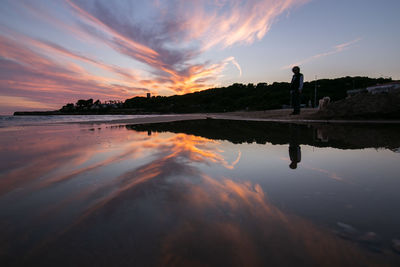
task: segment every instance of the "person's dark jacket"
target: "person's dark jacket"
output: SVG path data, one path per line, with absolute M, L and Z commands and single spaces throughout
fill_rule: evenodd
M 294 92 L 294 93 L 298 93 L 302 90 L 303 84 L 303 74 L 299 73 L 298 74 L 294 74 L 292 79 L 291 84 L 290 90 Z

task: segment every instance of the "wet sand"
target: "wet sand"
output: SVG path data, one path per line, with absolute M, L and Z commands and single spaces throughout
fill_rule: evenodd
M 158 131 L 147 124 L 145 129 L 133 129 L 120 121 L 93 125 L 99 123 L 37 126 L 27 126 L 13 132 L 0 132 L 0 144 L 3 149 L 0 155 L 0 211 L 0 266 L 7 266 L 293 266 L 301 264 L 309 266 L 376 266 L 380 264 L 398 266 L 399 257 L 391 247 L 391 239 L 398 238 L 397 229 L 399 217 L 394 203 L 398 203 L 398 156 L 390 150 L 342 151 L 318 148 L 311 148 L 313 132 L 305 126 L 282 130 L 283 124 L 271 128 L 249 127 L 246 121 L 233 123 L 225 120 L 223 127 L 202 126 L 210 133 L 201 133 L 190 123 L 181 127 L 186 131 Z M 219 123 L 205 118 L 224 114 L 194 114 L 140 118 L 131 120 L 129 124 L 167 121 L 204 119 L 201 123 Z M 288 143 L 295 141 L 302 146 L 302 159 L 296 172 L 289 168 Z M 338 141 L 320 132 L 321 139 L 329 139 L 328 146 L 338 146 Z M 369 168 L 349 168 L 349 159 L 338 162 L 338 158 L 350 159 L 355 166 L 364 166 L 368 163 Z M 388 223 L 373 218 L 387 218 L 392 227 L 388 227 Z M 376 184 L 380 185 L 371 192 L 366 190 Z M 226 133 L 216 132 L 216 128 L 226 130 Z M 239 134 L 239 141 L 229 134 Z M 365 176 L 372 172 L 380 175 Z M 267 142 L 282 144 L 277 146 Z
M 157 123 L 170 122 L 179 121 L 192 120 L 196 120 L 207 119 L 208 115 L 203 113 L 198 113 L 200 114 L 184 114 L 162 115 L 156 115 L 149 117 L 142 117 L 130 119 L 113 120 L 93 121 L 80 122 L 80 124 L 135 124 Z M 77 122 L 71 122 L 71 124 L 75 124 Z
M 90 123 L 101 124 L 105 123 L 120 124 L 137 124 L 158 123 L 190 120 L 213 119 L 238 120 L 255 121 L 278 122 L 287 122 L 310 123 L 372 123 L 376 124 L 387 123 L 396 124 L 400 123 L 400 120 L 346 120 L 342 119 L 338 120 L 333 120 L 319 119 L 316 115 L 318 110 L 313 108 L 306 108 L 302 110 L 300 115 L 289 115 L 293 111 L 290 109 L 283 109 L 259 111 L 243 111 L 220 113 L 207 113 L 185 114 L 162 115 L 149 117 L 117 120 L 110 121 L 82 122 L 83 123 Z

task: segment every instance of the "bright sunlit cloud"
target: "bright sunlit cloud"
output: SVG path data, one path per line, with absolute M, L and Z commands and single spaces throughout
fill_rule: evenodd
M 47 102 L 52 106 L 82 98 L 117 99 L 121 100 L 148 92 L 164 95 L 178 94 L 202 90 L 215 86 L 224 75 L 227 64 L 235 66 L 238 71 L 237 77 L 242 77 L 242 67 L 233 55 L 221 60 L 207 57 L 208 51 L 222 51 L 234 46 L 246 46 L 262 39 L 279 16 L 292 8 L 308 2 L 308 0 L 276 0 L 192 1 L 175 0 L 165 1 L 95 1 L 65 0 L 49 3 L 45 1 L 29 2 L 5 1 L 0 12 L 8 8 L 20 19 L 13 23 L 3 23 L 0 28 L 0 63 L 1 73 L 0 89 L 3 95 L 13 97 L 23 95 L 38 102 Z M 14 105 L 22 105 L 27 102 L 20 101 Z M 41 29 L 45 25 L 45 34 Z

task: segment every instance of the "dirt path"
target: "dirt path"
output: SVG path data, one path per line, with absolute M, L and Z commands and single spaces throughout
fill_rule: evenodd
M 301 114 L 297 115 L 289 115 L 292 111 L 292 109 L 278 109 L 274 110 L 256 111 L 251 111 L 247 112 L 243 111 L 239 112 L 229 112 L 221 114 L 215 114 L 218 115 L 231 116 L 248 118 L 261 119 L 266 119 L 289 120 L 299 120 L 308 119 L 309 117 L 317 112 L 317 109 L 310 108 L 306 108 L 301 110 Z
M 207 114 L 208 118 L 221 119 L 246 120 L 251 120 L 283 122 L 289 122 L 312 123 L 361 123 L 384 124 L 388 123 L 395 124 L 399 124 L 400 120 L 393 120 L 371 119 L 331 119 L 321 118 L 317 113 L 319 109 L 310 108 L 306 108 L 301 110 L 301 115 L 289 115 L 293 111 L 289 109 L 266 110 L 264 111 L 251 111 L 247 112 L 243 111 L 239 112 L 231 112 L 223 113 Z

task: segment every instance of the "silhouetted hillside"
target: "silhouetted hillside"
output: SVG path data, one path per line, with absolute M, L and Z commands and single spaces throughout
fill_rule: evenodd
M 227 87 L 215 88 L 182 95 L 147 97 L 136 97 L 125 100 L 125 102 L 111 100 L 101 103 L 100 100 L 94 101 L 91 99 L 86 100 L 80 99 L 75 104 L 71 103 L 66 104 L 60 110 L 54 111 L 30 112 L 15 112 L 14 115 L 53 115 L 108 114 L 137 114 L 160 113 L 191 113 L 224 112 L 246 110 L 263 110 L 280 109 L 285 105 L 290 106 L 290 84 L 286 82 L 276 82 L 269 85 L 267 83 L 249 84 L 248 85 L 236 83 Z M 329 96 L 332 102 L 346 98 L 348 90 L 355 88 L 364 88 L 373 85 L 385 83 L 392 81 L 392 79 L 360 77 L 344 77 L 342 78 L 317 80 L 317 100 L 325 96 Z M 301 103 L 307 105 L 314 102 L 315 81 L 304 83 Z
M 289 105 L 290 94 L 289 93 L 290 84 L 285 82 L 275 83 L 270 85 L 263 83 L 246 85 L 237 83 L 227 87 L 216 88 L 188 94 L 165 97 L 160 96 L 148 98 L 142 97 L 134 97 L 125 101 L 124 106 L 126 108 L 134 109 L 141 112 L 174 113 L 215 112 L 224 112 L 242 110 L 259 110 L 278 109 L 285 105 Z M 331 97 L 331 101 L 335 101 L 346 98 L 346 91 L 354 88 L 363 88 L 380 83 L 390 82 L 392 80 L 383 78 L 375 79 L 364 77 L 346 77 L 342 78 L 317 80 L 317 99 L 327 96 Z M 302 95 L 302 103 L 307 104 L 314 101 L 315 81 L 311 82 L 305 82 Z

